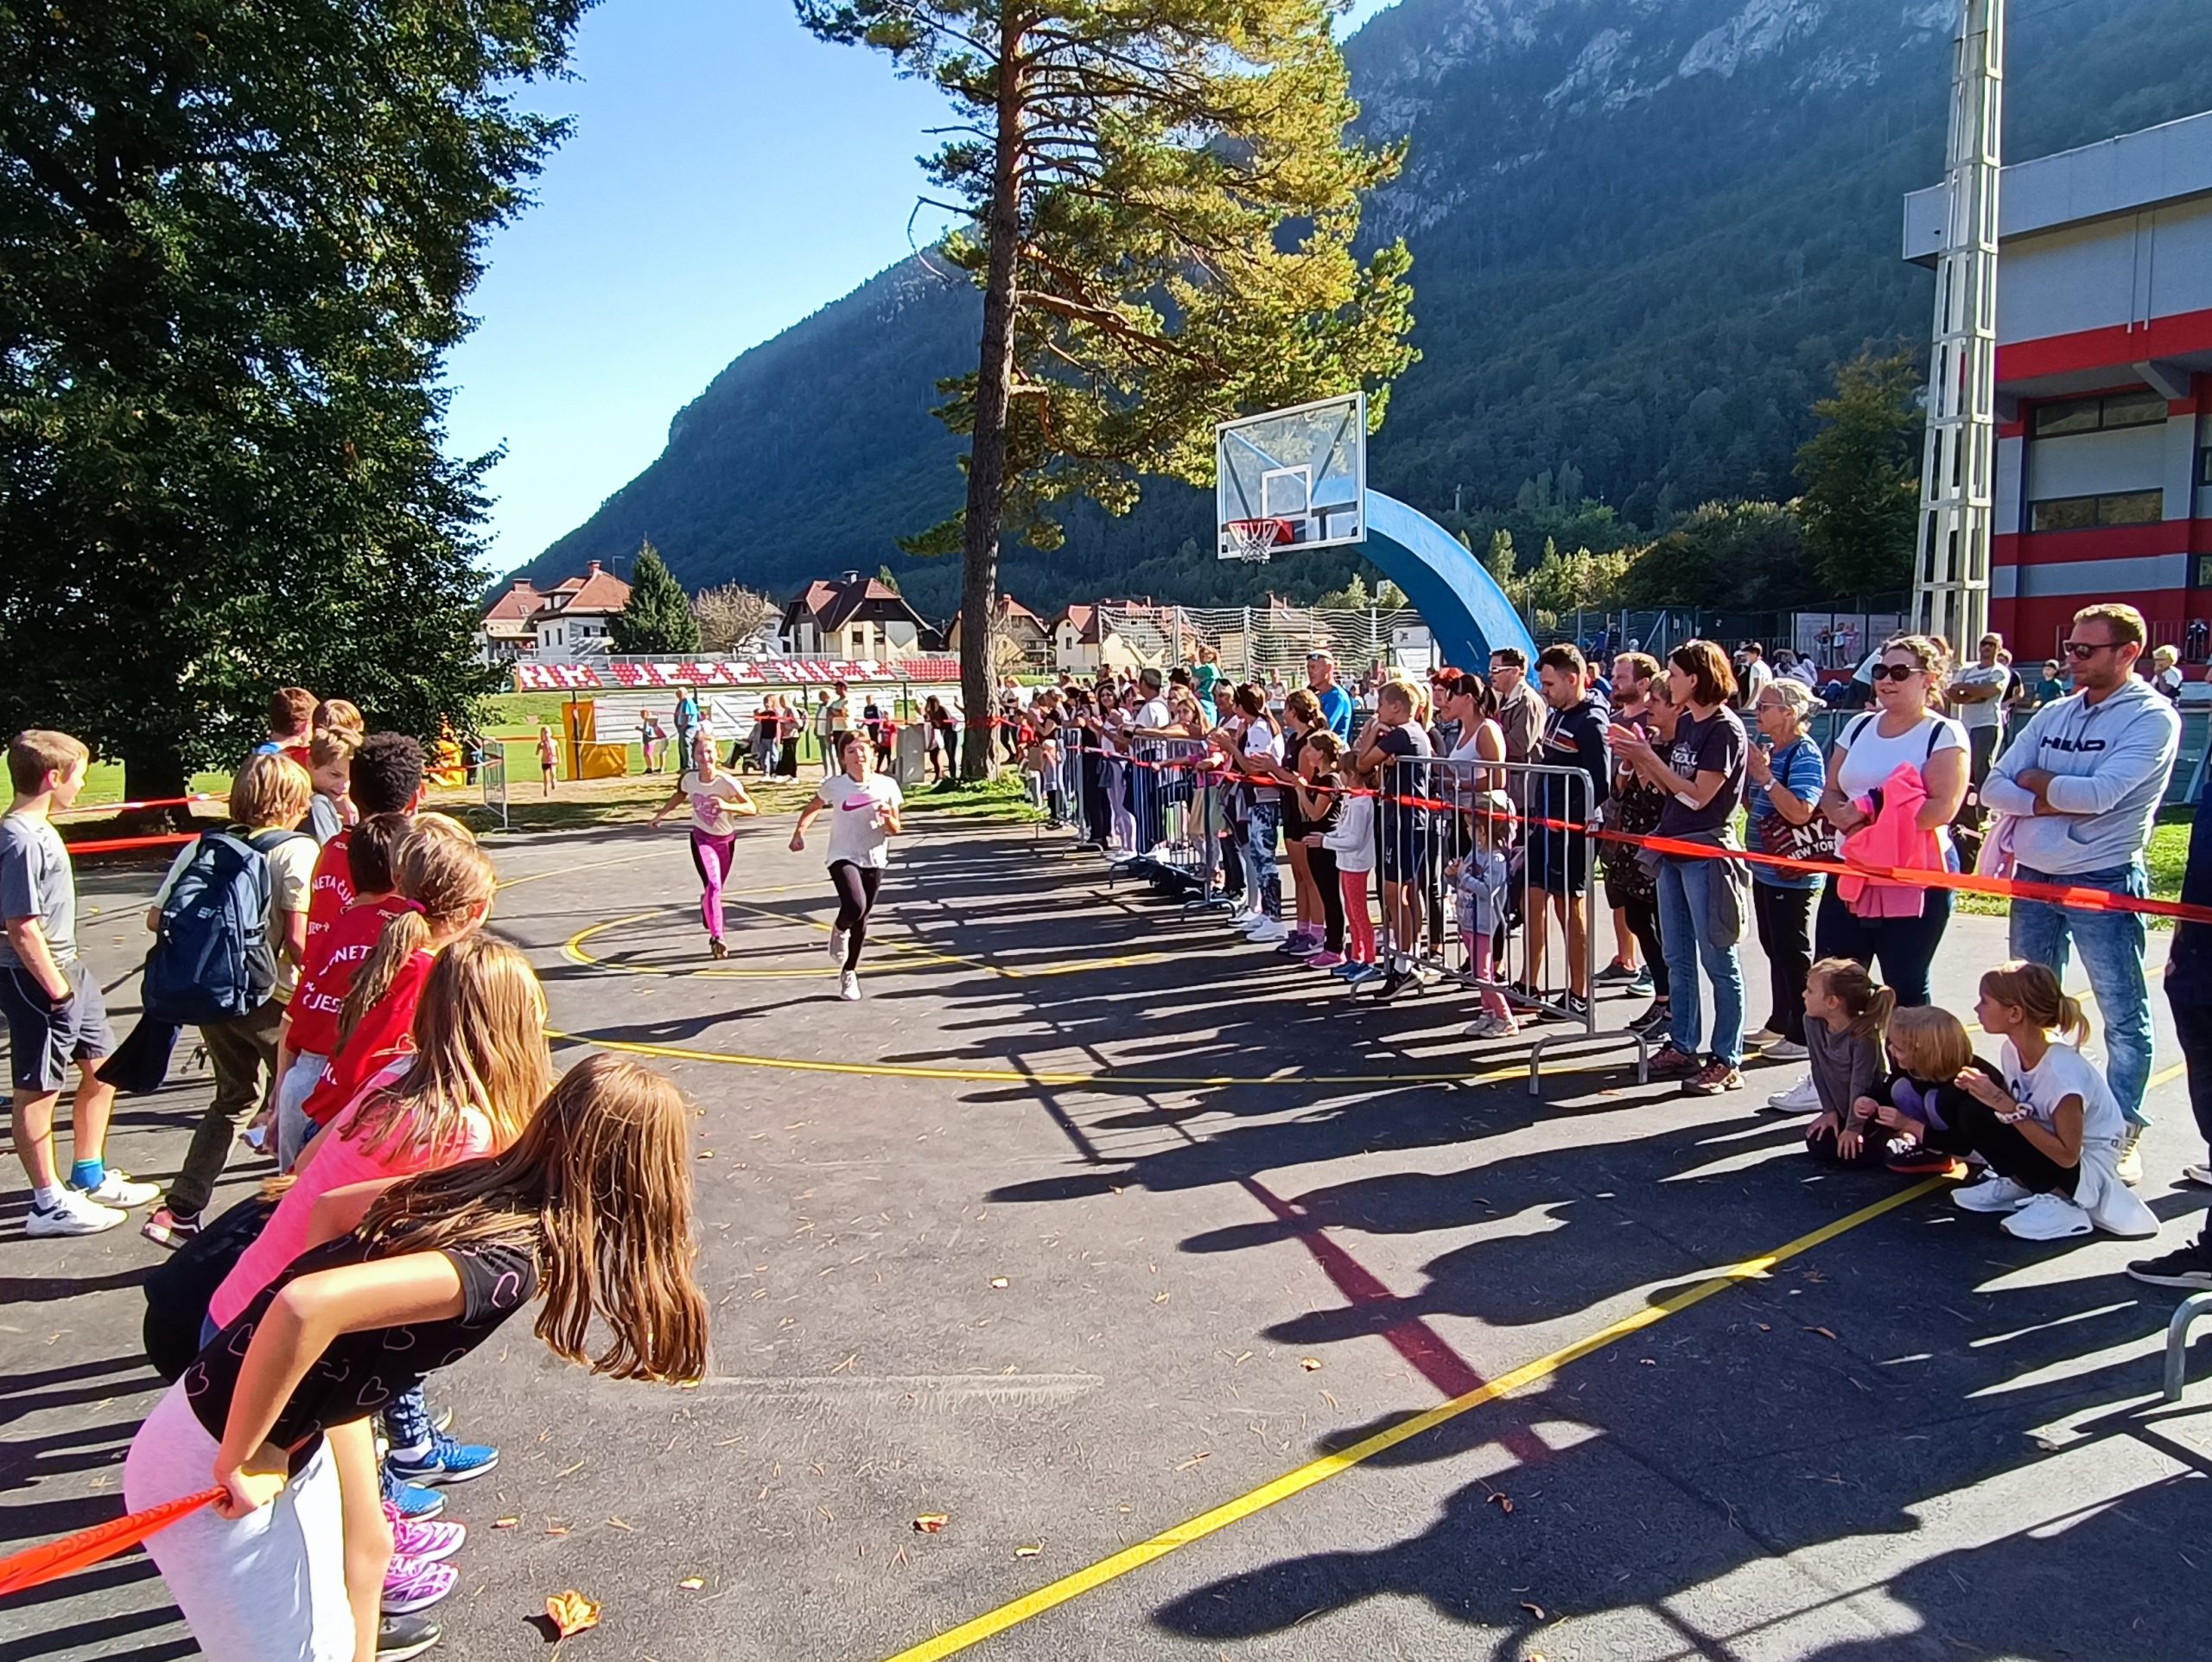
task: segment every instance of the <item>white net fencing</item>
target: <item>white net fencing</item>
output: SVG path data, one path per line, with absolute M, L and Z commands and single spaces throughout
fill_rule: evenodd
M 1322 647 L 1333 653 L 1341 676 L 1353 679 L 1376 666 L 1415 670 L 1428 667 L 1431 638 L 1418 613 L 1409 609 L 1326 609 L 1277 602 L 1263 607 L 1242 608 L 1103 605 L 1098 609 L 1098 667 L 1138 669 L 1195 663 L 1201 647 L 1211 646 L 1224 674 L 1239 679 L 1302 681 L 1307 653 Z

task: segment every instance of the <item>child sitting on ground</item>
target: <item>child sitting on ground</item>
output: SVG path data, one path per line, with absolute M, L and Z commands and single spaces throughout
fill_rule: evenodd
M 2004 1079 L 1992 1065 L 1974 1054 L 1971 1037 L 1956 1016 L 1931 1005 L 1898 1009 L 1891 1020 L 1885 1040 L 1892 1073 L 1885 1090 L 1877 1093 L 1876 1115 L 1887 1150 L 1886 1166 L 1893 1172 L 1914 1175 L 1963 1173 L 1964 1168 L 1952 1152 L 1928 1146 L 1898 1130 L 1913 1124 L 1948 1128 L 1958 1121 L 1963 1104 L 1972 1101 L 1960 1080 L 1971 1069 L 2000 1087 Z
M 2001 1215 L 2007 1233 L 2029 1240 L 2050 1240 L 2086 1234 L 2098 1226 L 2126 1239 L 2148 1238 L 2157 1232 L 2158 1219 L 2119 1181 L 2117 1164 L 2126 1127 L 2119 1105 L 2105 1078 L 2062 1035 L 2085 1040 L 2090 1028 L 2078 1002 L 2063 994 L 2054 971 L 2042 965 L 2013 960 L 1983 976 L 1976 1015 L 1985 1032 L 2001 1040 L 2002 1087 L 1974 1068 L 1956 1076 L 1966 1098 L 1947 1130 L 1899 1112 L 1893 1128 L 1930 1148 L 1981 1156 L 1990 1173 L 1982 1181 L 1955 1191 L 1954 1202 L 1967 1211 Z
M 1830 957 L 1812 965 L 1802 993 L 1808 1067 L 1818 1095 L 1820 1112 L 1806 1133 L 1807 1149 L 1816 1158 L 1847 1166 L 1879 1165 L 1886 1159 L 1886 1143 L 1872 1128 L 1884 1083 L 1883 1034 L 1896 1009 L 1893 990 L 1873 981 L 1866 966 L 1849 958 Z
M 1474 844 L 1466 854 L 1446 863 L 1444 871 L 1453 889 L 1459 934 L 1467 953 L 1465 973 L 1485 982 L 1492 980 L 1493 944 L 1502 933 L 1507 905 L 1508 869 L 1506 858 L 1496 847 L 1499 825 L 1510 822 L 1512 802 L 1501 790 L 1478 792 L 1470 812 Z M 1467 1036 L 1479 1039 L 1513 1035 L 1520 1029 L 1500 989 L 1486 984 L 1480 993 L 1483 1013 L 1465 1029 Z

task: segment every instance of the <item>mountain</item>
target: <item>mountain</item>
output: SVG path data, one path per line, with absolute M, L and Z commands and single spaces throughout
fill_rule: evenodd
M 1899 260 L 1901 197 L 1940 174 L 1955 0 L 1401 0 L 1345 42 L 1365 135 L 1409 141 L 1405 173 L 1369 205 L 1365 232 L 1412 246 L 1420 362 L 1401 379 L 1370 458 L 1375 484 L 1479 538 L 1506 523 L 1528 559 L 1540 548 L 1553 499 L 1587 496 L 1613 511 L 1581 516 L 1575 535 L 1616 543 L 1710 498 L 1792 494 L 1792 461 L 1835 364 L 1862 347 L 1923 341 L 1932 291 L 1928 274 Z M 922 610 L 944 614 L 956 603 L 957 562 L 908 557 L 893 544 L 958 506 L 957 444 L 928 414 L 935 378 L 973 366 L 978 301 L 910 259 L 736 360 L 674 418 L 663 455 L 519 574 L 544 578 L 626 557 L 649 536 L 687 585 L 738 579 L 782 595 L 822 572 L 889 565 Z M 2006 77 L 2005 153 L 2025 158 L 2212 106 L 2212 8 L 2201 0 L 2013 0 Z M 1305 598 L 1340 583 L 1356 562 L 1325 553 L 1254 570 L 1211 559 L 1210 500 L 1163 481 L 1126 520 L 1078 510 L 1059 551 L 1007 547 L 1006 586 L 1040 609 L 1108 592 L 1231 604 L 1271 588 Z

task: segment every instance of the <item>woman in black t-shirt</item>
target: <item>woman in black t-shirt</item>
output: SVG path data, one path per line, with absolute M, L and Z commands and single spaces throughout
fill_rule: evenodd
M 142 1425 L 125 1462 L 125 1499 L 134 1512 L 217 1487 L 220 1498 L 151 1537 L 148 1548 L 210 1662 L 345 1662 L 372 1655 L 391 1537 L 379 1500 L 371 1427 L 376 1410 L 435 1370 L 461 1360 L 534 1297 L 544 1301 L 535 1330 L 559 1355 L 620 1378 L 694 1381 L 706 1366 L 706 1304 L 695 1282 L 688 1110 L 673 1084 L 640 1066 L 601 1054 L 576 1067 L 556 1086 L 520 1138 L 505 1154 L 397 1181 L 336 1189 L 316 1204 L 316 1233 L 322 1238 L 213 1338 Z M 594 1317 L 611 1336 L 595 1357 L 584 1347 Z
M 1713 920 L 1724 908 L 1715 886 L 1733 882 L 1729 862 L 1718 857 L 1656 855 L 1662 942 L 1668 963 L 1670 993 L 1669 1041 L 1649 1061 L 1653 1077 L 1680 1079 L 1688 1094 L 1711 1095 L 1741 1087 L 1744 991 L 1736 934 L 1726 934 Z M 1744 798 L 1749 736 L 1728 703 L 1736 687 L 1726 654 L 1713 642 L 1692 639 L 1669 655 L 1667 676 L 1670 701 L 1681 713 L 1664 755 L 1638 729 L 1615 723 L 1611 735 L 1615 755 L 1668 794 L 1655 835 L 1735 849 L 1732 819 Z M 1701 1055 L 1702 1009 L 1696 973 L 1700 966 L 1713 987 L 1714 1012 L 1711 1048 Z

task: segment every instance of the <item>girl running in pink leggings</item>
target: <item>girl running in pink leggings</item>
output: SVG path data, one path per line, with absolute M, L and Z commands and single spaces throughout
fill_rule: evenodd
M 691 806 L 690 849 L 702 887 L 701 916 L 708 935 L 710 957 L 719 959 L 727 956 L 722 922 L 722 888 L 730 871 L 735 838 L 742 819 L 759 812 L 737 775 L 718 765 L 712 739 L 702 734 L 694 740 L 691 761 L 667 802 L 651 817 L 654 826 L 688 796 Z

